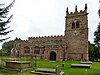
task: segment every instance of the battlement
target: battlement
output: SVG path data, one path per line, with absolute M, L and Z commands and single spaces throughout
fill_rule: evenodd
M 68 15 L 78 14 L 83 13 L 85 12 L 82 10 L 75 12 L 70 12 Z
M 28 40 L 23 40 L 23 42 L 28 42 Z
M 28 39 L 38 39 L 49 38 L 54 38 L 65 37 L 62 35 L 53 35 L 55 36 L 52 35 L 50 36 L 44 36 L 32 37 L 28 37 Z
M 49 36 L 45 36 L 33 37 L 29 37 L 28 40 L 29 42 L 36 41 L 50 41 L 53 40 L 51 41 L 56 40 L 63 40 L 64 38 L 64 36 L 62 35 L 57 35 L 51 36 L 53 35 Z
M 80 11 L 77 10 L 77 6 L 75 6 L 75 11 L 73 12 L 69 12 L 68 8 L 67 6 L 66 14 L 66 18 L 72 16 L 78 15 L 87 14 L 87 4 L 85 4 L 85 6 L 84 10 L 80 10 Z

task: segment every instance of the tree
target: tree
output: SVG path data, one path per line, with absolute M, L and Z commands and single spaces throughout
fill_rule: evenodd
M 94 37 L 95 35 L 94 41 L 95 45 L 93 44 L 89 44 L 89 57 L 96 60 L 99 59 L 100 59 L 100 21 L 97 27 L 97 29 L 94 33 Z M 100 9 L 99 7 L 98 13 L 99 19 L 100 17 Z M 99 2 L 100 2 L 100 1 L 99 0 Z
M 88 45 L 89 47 L 88 48 L 89 52 L 88 50 L 89 54 L 89 60 L 95 60 L 93 59 L 94 53 L 94 49 L 95 45 L 91 44 L 89 40 Z
M 94 39 L 94 43 L 98 46 L 100 46 L 100 22 L 99 24 L 96 31 L 94 33 L 95 38 Z
M 100 44 L 100 21 L 96 31 L 94 33 L 95 39 L 94 37 L 94 42 L 99 48 Z M 99 7 L 98 13 L 99 19 L 100 17 L 100 9 Z M 99 2 L 100 4 L 100 1 Z
M 11 49 L 13 48 L 14 42 L 15 41 L 11 40 L 10 41 L 3 43 L 1 51 L 2 53 L 3 51 L 3 55 L 5 52 L 5 55 L 10 55 Z
M 88 46 L 89 54 L 89 60 L 95 60 L 100 59 L 100 48 L 94 44 L 93 44 L 89 42 L 88 43 L 89 48 Z
M 1 48 L 0 53 L 2 55 L 10 55 L 11 53 L 12 48 L 14 47 L 14 43 L 17 42 L 21 42 L 22 40 L 21 39 L 16 37 L 15 40 L 11 40 L 7 42 L 4 42 L 2 46 L 2 50 Z
M 11 22 L 11 18 L 14 16 L 12 14 L 9 18 L 8 15 L 9 10 L 13 5 L 15 0 L 11 3 L 9 3 L 11 4 L 6 7 L 3 7 L 3 9 L 1 6 L 0 10 L 0 35 L 2 36 L 6 35 L 14 30 L 6 30 L 11 27 L 7 26 L 7 24 Z M 0 39 L 0 42 L 2 42 L 7 39 L 9 38 L 10 37 L 6 38 Z M 2 4 L 0 4 L 0 6 L 4 5 Z

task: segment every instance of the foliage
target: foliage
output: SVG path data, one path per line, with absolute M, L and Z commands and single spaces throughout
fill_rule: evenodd
M 10 55 L 11 51 L 11 50 L 13 47 L 15 42 L 17 42 L 21 41 L 21 39 L 16 37 L 15 40 L 11 40 L 7 42 L 4 42 L 2 46 L 2 48 L 0 52 L 1 55 Z
M 6 56 L 7 55 L 7 51 L 3 50 L 0 50 L 0 56 Z
M 89 44 L 89 48 L 90 54 L 89 52 L 90 56 L 91 57 L 95 59 L 100 59 L 100 21 L 97 27 L 97 29 L 94 33 L 94 37 L 95 35 L 94 41 L 95 45 L 91 44 Z M 99 19 L 100 17 L 100 10 L 99 8 L 98 13 Z M 100 1 L 99 0 L 99 2 L 100 2 Z
M 89 60 L 95 60 L 100 59 L 100 47 L 99 47 L 94 44 L 91 44 L 90 41 L 88 46 L 90 47 L 88 47 L 89 53 Z
M 96 31 L 94 33 L 94 37 L 95 35 L 94 41 L 97 46 L 100 46 L 100 22 L 99 24 Z
M 100 9 L 99 7 L 98 13 L 99 19 L 100 17 Z M 100 4 L 100 1 L 99 2 Z
M 2 36 L 6 35 L 14 30 L 8 30 L 6 29 L 11 28 L 6 25 L 11 22 L 11 19 L 13 15 L 12 14 L 9 18 L 8 15 L 9 9 L 13 6 L 14 0 L 11 4 L 6 7 L 4 7 L 2 8 L 1 6 L 0 11 L 0 35 Z M 4 38 L 0 39 L 0 42 L 2 42 L 7 39 L 9 38 L 8 36 L 8 38 Z M 1 3 L 1 5 L 2 5 L 2 4 Z
M 89 41 L 88 45 L 89 43 L 88 47 L 89 46 L 88 48 L 89 52 L 89 60 L 93 60 L 94 58 L 94 49 L 95 45 L 90 43 Z
M 1 51 L 4 52 L 5 52 L 6 55 L 10 55 L 11 49 L 13 48 L 14 42 L 12 39 L 11 41 L 10 41 L 3 43 Z

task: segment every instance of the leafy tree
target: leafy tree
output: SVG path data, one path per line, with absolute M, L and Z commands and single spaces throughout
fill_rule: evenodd
M 1 51 L 2 51 L 4 55 L 5 52 L 5 55 L 10 55 L 11 49 L 13 48 L 14 42 L 12 39 L 11 41 L 10 41 L 3 43 Z
M 88 49 L 89 47 L 88 51 L 89 49 L 89 60 L 95 60 L 100 59 L 100 48 L 94 44 L 91 44 L 90 41 L 88 47 L 89 45 Z
M 3 50 L 0 50 L 0 56 L 7 56 L 7 51 Z
M 12 7 L 15 0 L 11 3 L 9 3 L 11 4 L 6 7 L 1 8 L 3 7 L 1 7 L 0 10 L 0 35 L 2 36 L 6 35 L 10 32 L 14 31 L 12 30 L 6 30 L 11 27 L 7 26 L 7 24 L 11 22 L 11 19 L 13 15 L 12 14 L 9 18 L 8 15 L 9 9 Z M 9 38 L 10 37 L 6 38 L 0 39 L 0 43 L 1 42 Z M 0 4 L 0 6 L 1 6 L 4 4 Z
M 95 45 L 94 45 L 89 42 L 88 41 L 89 46 L 88 44 L 89 48 L 88 46 L 89 54 L 89 60 L 93 60 L 94 58 L 93 57 L 94 53 L 94 49 Z
M 97 46 L 100 46 L 100 22 L 99 24 L 96 31 L 94 33 L 94 37 L 95 35 L 94 41 Z
M 0 50 L 1 55 L 10 55 L 11 54 L 11 50 L 13 47 L 15 42 L 21 42 L 22 40 L 21 39 L 16 37 L 15 40 L 11 40 L 7 42 L 5 42 L 3 43 L 1 51 Z
M 95 43 L 95 45 L 91 45 L 91 44 L 88 45 L 90 46 L 89 48 L 90 48 L 90 57 L 92 57 L 93 59 L 100 59 L 100 21 L 97 27 L 97 30 L 94 33 L 95 38 L 94 38 L 94 43 Z M 100 19 L 100 9 L 98 10 L 98 15 Z M 94 50 L 91 49 L 94 49 Z M 91 51 L 93 51 L 91 52 Z M 93 47 L 93 48 L 92 48 Z M 93 53 L 92 53 L 93 52 Z
M 96 31 L 94 33 L 95 38 L 94 39 L 94 43 L 98 46 L 100 46 L 100 21 Z M 99 7 L 98 13 L 99 19 L 100 17 L 100 9 Z M 99 2 L 100 4 L 100 1 Z

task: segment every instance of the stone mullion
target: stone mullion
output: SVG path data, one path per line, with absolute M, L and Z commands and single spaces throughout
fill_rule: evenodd
M 30 45 L 30 55 L 32 55 L 32 47 Z

